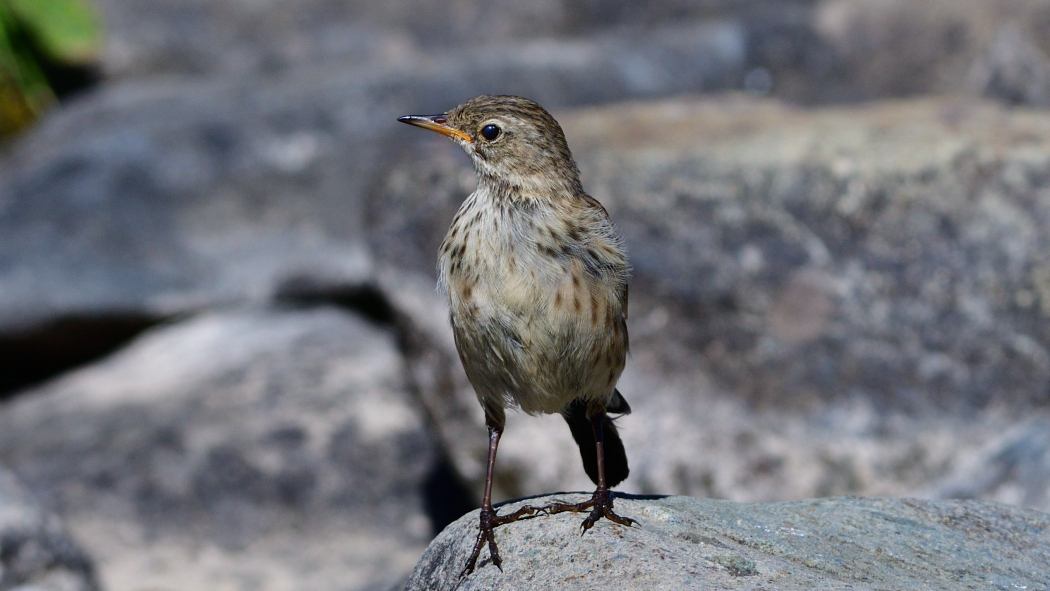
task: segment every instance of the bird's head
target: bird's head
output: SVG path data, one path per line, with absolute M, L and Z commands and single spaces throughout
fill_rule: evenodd
M 560 126 L 550 114 L 535 102 L 521 97 L 502 95 L 484 95 L 470 99 L 444 114 L 427 116 L 402 116 L 399 121 L 441 133 L 459 144 L 472 159 L 481 185 L 509 196 L 538 197 L 542 196 L 575 195 L 582 192 L 578 171 Z

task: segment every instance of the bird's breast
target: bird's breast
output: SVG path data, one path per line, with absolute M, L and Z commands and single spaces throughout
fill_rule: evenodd
M 447 289 L 453 314 L 470 316 L 503 315 L 519 315 L 528 313 L 541 305 L 556 283 L 561 267 L 554 258 L 543 256 L 529 239 L 511 227 L 512 222 L 485 213 L 470 216 L 453 225 L 446 239 L 439 265 L 442 281 Z
M 466 318 L 492 316 L 543 321 L 549 325 L 564 322 L 602 327 L 622 312 L 619 296 L 626 273 L 625 268 L 617 273 L 616 265 L 599 265 L 590 260 L 589 256 L 600 257 L 603 250 L 623 257 L 612 245 L 582 248 L 578 236 L 572 240 L 570 225 L 555 211 L 535 207 L 525 211 L 484 201 L 475 195 L 468 199 L 455 218 L 442 246 L 439 261 L 440 279 L 448 293 L 453 315 Z M 599 266 L 608 272 L 599 272 Z

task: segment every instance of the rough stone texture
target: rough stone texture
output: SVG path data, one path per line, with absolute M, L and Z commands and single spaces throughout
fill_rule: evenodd
M 797 89 L 800 96 L 863 99 L 935 92 L 976 93 L 996 98 L 1008 103 L 1041 106 L 1050 105 L 1050 43 L 1046 34 L 1050 19 L 1050 3 L 1046 0 L 1022 0 L 1010 2 L 985 2 L 981 0 L 956 0 L 925 2 L 901 0 L 822 0 L 809 21 L 830 54 L 833 66 L 825 71 L 829 83 L 823 89 L 816 85 Z
M 735 0 L 625 2 L 621 0 L 546 0 L 524 4 L 503 0 L 495 3 L 429 2 L 370 3 L 323 0 L 268 0 L 264 2 L 165 0 L 145 4 L 131 0 L 100 0 L 109 24 L 110 37 L 102 62 L 102 70 L 111 77 L 124 78 L 172 74 L 199 76 L 268 74 L 323 63 L 391 67 L 426 58 L 427 54 L 461 48 L 484 53 L 498 46 L 530 40 L 542 43 L 598 34 L 657 37 L 662 29 L 713 21 L 731 22 L 741 31 L 746 44 L 746 71 L 735 78 L 733 86 L 796 100 L 821 103 L 913 95 L 928 92 L 966 92 L 982 94 L 1012 103 L 1050 105 L 1050 47 L 1044 34 L 1050 21 L 1050 1 L 989 2 L 982 0 L 948 0 L 913 2 L 902 0 Z
M 661 329 L 661 339 L 687 345 L 736 394 L 761 403 L 779 399 L 800 407 L 810 400 L 861 397 L 895 408 L 981 409 L 994 402 L 1023 405 L 1045 403 L 1050 370 L 1046 251 L 1050 251 L 1050 117 L 1038 112 L 1010 111 L 975 102 L 933 100 L 824 111 L 799 111 L 765 103 L 732 102 L 672 103 L 616 110 L 617 126 L 606 125 L 612 111 L 597 111 L 566 122 L 595 195 L 613 211 L 628 239 L 639 293 L 659 297 L 676 321 Z
M 977 472 L 998 475 L 973 494 L 1047 509 L 1045 496 L 1010 492 L 1040 489 L 1048 472 L 1029 461 L 1020 471 L 974 465 L 1020 416 L 1046 417 L 1045 384 L 1050 377 L 1044 268 L 1050 230 L 1050 116 L 965 100 L 929 100 L 826 110 L 806 110 L 729 97 L 720 100 L 664 102 L 557 112 L 583 171 L 584 185 L 606 205 L 624 232 L 635 271 L 630 322 L 633 352 L 620 387 L 636 411 L 620 423 L 634 469 L 625 489 L 635 492 L 689 494 L 755 501 L 841 494 L 948 494 L 957 478 Z M 432 354 L 423 395 L 458 469 L 479 488 L 486 442 L 480 412 L 450 345 L 440 298 L 427 283 L 437 246 L 459 202 L 473 188 L 469 164 L 454 146 L 439 142 L 406 154 L 369 202 L 373 249 L 384 264 L 418 269 L 417 288 L 398 287 L 395 299 L 430 303 L 401 307 L 420 320 L 451 367 L 437 372 Z M 513 413 L 500 449 L 499 499 L 587 485 L 568 432 L 558 417 L 526 417 Z
M 342 139 L 350 122 L 337 117 L 338 88 L 317 89 L 313 108 L 298 101 L 298 94 L 273 88 L 250 95 L 237 85 L 204 84 L 188 86 L 112 89 L 57 114 L 22 142 L 10 160 L 0 165 L 5 182 L 0 189 L 0 226 L 4 227 L 0 259 L 0 326 L 9 331 L 33 328 L 57 317 L 136 313 L 163 316 L 236 301 L 262 301 L 305 275 L 317 283 L 356 284 L 370 273 L 370 260 L 358 239 L 353 160 Z
M 1043 589 L 1050 583 L 1050 515 L 994 503 L 968 501 L 936 502 L 907 499 L 836 498 L 775 504 L 746 504 L 681 497 L 616 499 L 617 512 L 639 519 L 641 526 L 626 528 L 603 521 L 581 538 L 578 534 L 579 515 L 541 516 L 497 529 L 504 571 L 492 567 L 484 551 L 477 572 L 463 580 L 457 578 L 476 535 L 477 513 L 472 513 L 446 528 L 428 547 L 405 591 L 468 589 L 601 589 L 646 590 L 711 589 L 844 590 L 932 590 Z M 539 497 L 528 501 L 540 505 L 558 497 Z
M 76 541 L 72 539 L 56 517 L 43 510 L 6 469 L 0 467 L 0 589 L 23 591 L 96 591 L 100 589 L 96 576 L 94 562 Z
M 0 408 L 0 461 L 15 471 L 46 506 L 56 511 L 99 561 L 101 578 L 109 591 L 151 588 L 250 589 L 370 589 L 394 583 L 415 561 L 432 532 L 426 497 L 439 461 L 432 436 L 412 399 L 393 335 L 340 310 L 321 308 L 304 311 L 249 311 L 213 313 L 149 331 L 117 355 L 22 395 Z
M 955 474 L 931 485 L 926 494 L 943 498 L 992 499 L 1007 503 L 1050 510 L 1050 421 L 1045 416 L 1004 426 L 1000 433 L 990 434 L 982 448 L 970 456 Z

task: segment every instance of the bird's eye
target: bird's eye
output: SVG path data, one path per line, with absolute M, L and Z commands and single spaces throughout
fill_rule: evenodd
M 492 141 L 498 138 L 501 132 L 500 127 L 494 124 L 489 124 L 482 127 L 481 134 L 484 139 L 488 141 Z

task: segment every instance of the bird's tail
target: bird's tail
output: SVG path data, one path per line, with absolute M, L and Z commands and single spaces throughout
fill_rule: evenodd
M 576 400 L 567 407 L 562 413 L 579 448 L 585 471 L 594 483 L 598 484 L 598 470 L 596 442 L 590 420 L 587 416 L 587 405 L 584 401 Z M 603 432 L 606 484 L 610 488 L 624 481 L 630 472 L 624 446 L 615 426 L 613 419 L 606 415 L 603 419 Z M 626 401 L 619 392 L 615 391 L 613 396 L 606 408 L 607 413 L 629 414 L 631 410 Z

